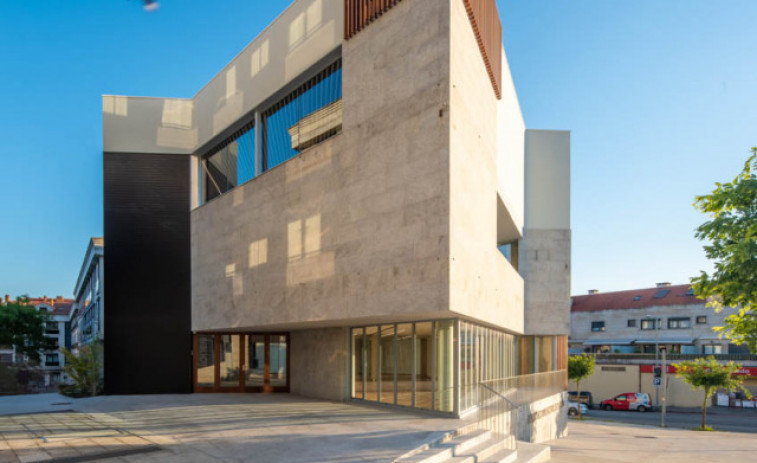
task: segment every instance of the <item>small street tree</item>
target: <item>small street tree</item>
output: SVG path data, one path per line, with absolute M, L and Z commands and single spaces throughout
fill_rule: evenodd
M 568 360 L 568 378 L 576 383 L 577 389 L 577 399 L 579 403 L 578 409 L 579 419 L 582 419 L 581 405 L 581 381 L 589 377 L 593 374 L 595 366 L 595 357 L 585 354 L 578 355 L 570 356 Z
M 65 359 L 65 364 L 64 369 L 69 376 L 73 380 L 76 390 L 72 393 L 93 396 L 98 395 L 100 383 L 100 375 L 102 364 L 101 346 L 95 341 L 80 348 L 76 355 L 65 348 L 61 349 Z
M 748 397 L 752 397 L 749 391 L 743 387 L 744 378 L 732 375 L 741 368 L 741 365 L 736 364 L 732 361 L 725 364 L 718 363 L 712 355 L 706 358 L 699 358 L 693 361 L 685 361 L 673 364 L 676 369 L 676 375 L 683 381 L 691 386 L 692 390 L 702 389 L 704 393 L 702 408 L 702 417 L 701 426 L 696 430 L 711 430 L 706 425 L 706 417 L 707 399 L 713 395 L 719 387 L 728 390 L 742 389 Z
M 33 363 L 39 363 L 41 351 L 54 348 L 53 341 L 45 336 L 46 324 L 49 318 L 49 314 L 43 312 L 28 304 L 28 297 L 20 297 L 15 300 L 0 306 L 0 345 L 14 346 L 17 354 L 26 355 Z
M 692 288 L 698 297 L 710 300 L 710 305 L 719 311 L 724 307 L 739 308 L 738 313 L 725 317 L 725 326 L 714 328 L 736 344 L 746 344 L 752 353 L 757 353 L 757 174 L 757 147 L 751 149 L 752 155 L 748 158 L 742 171 L 733 181 L 722 184 L 716 182 L 716 188 L 710 194 L 696 197 L 694 205 L 700 211 L 710 216 L 710 220 L 697 227 L 696 238 L 710 242 L 704 248 L 707 258 L 714 261 L 715 269 L 711 275 L 705 272 L 692 279 Z

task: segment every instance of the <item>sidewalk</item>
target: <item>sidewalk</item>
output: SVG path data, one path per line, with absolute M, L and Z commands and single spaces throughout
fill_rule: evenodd
M 658 427 L 604 422 L 589 422 L 571 421 L 569 425 L 569 437 L 549 442 L 551 446 L 551 463 L 589 463 L 593 462 L 614 463 L 631 463 L 661 461 L 668 463 L 727 463 L 751 461 L 757 453 L 757 440 L 747 434 L 723 432 L 703 432 L 675 429 L 662 429 Z

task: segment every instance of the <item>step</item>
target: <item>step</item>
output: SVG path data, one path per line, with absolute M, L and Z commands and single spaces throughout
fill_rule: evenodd
M 518 458 L 518 454 L 517 450 L 509 449 L 503 449 L 489 456 L 484 459 L 478 461 L 478 463 L 516 463 Z
M 476 457 L 476 461 L 484 460 L 498 452 L 506 450 L 507 440 L 502 435 L 496 434 L 490 434 L 486 440 L 481 442 L 476 447 L 469 447 L 465 452 L 454 452 L 455 456 L 463 456 L 468 455 Z
M 491 432 L 487 430 L 476 430 L 469 433 L 456 437 L 447 443 L 453 447 L 453 455 L 460 456 L 470 454 L 469 450 L 479 447 L 482 444 L 488 441 L 492 438 Z
M 551 457 L 551 451 L 549 445 L 529 443 L 521 441 L 517 441 L 517 459 L 512 463 L 541 463 L 549 461 Z

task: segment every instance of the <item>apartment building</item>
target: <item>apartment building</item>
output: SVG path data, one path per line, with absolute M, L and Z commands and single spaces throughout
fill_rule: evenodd
M 39 298 L 29 298 L 27 304 L 39 311 L 49 313 L 49 318 L 45 327 L 45 337 L 52 340 L 51 349 L 40 352 L 40 362 L 39 366 L 42 372 L 42 382 L 36 387 L 51 387 L 69 380 L 64 370 L 65 360 L 60 350 L 64 347 L 70 349 L 71 345 L 70 317 L 74 300 L 58 296 L 54 298 L 43 297 Z M 29 360 L 23 355 L 16 352 L 14 346 L 1 346 L 0 351 L 0 362 L 8 364 L 23 364 Z M 10 296 L 5 294 L 4 303 L 13 302 Z
M 655 353 L 657 346 L 664 346 L 669 353 L 692 354 L 709 354 L 750 353 L 742 346 L 735 346 L 713 331 L 713 327 L 723 326 L 725 317 L 737 311 L 728 307 L 719 313 L 707 307 L 707 302 L 695 296 L 689 284 L 673 285 L 659 282 L 655 287 L 604 293 L 594 290 L 585 295 L 572 297 L 570 348 L 571 353 L 590 352 L 615 353 Z
M 105 275 L 105 393 L 287 391 L 316 398 L 365 401 L 431 410 L 458 416 L 475 407 L 482 381 L 549 371 L 564 385 L 570 317 L 570 132 L 526 129 L 504 50 L 495 1 L 415 0 L 368 2 L 353 0 L 296 0 L 191 99 L 103 96 L 105 243 L 109 263 Z
M 93 237 L 89 241 L 83 262 L 74 289 L 74 303 L 72 309 L 71 328 L 72 346 L 75 352 L 79 347 L 96 342 L 102 343 L 104 335 L 104 241 L 101 237 Z

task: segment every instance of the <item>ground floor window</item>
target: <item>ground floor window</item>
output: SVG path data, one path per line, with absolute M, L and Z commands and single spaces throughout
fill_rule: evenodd
M 519 374 L 539 373 L 567 368 L 567 336 L 517 336 L 503 331 L 462 320 L 436 320 L 407 323 L 394 323 L 351 328 L 351 359 L 350 384 L 353 399 L 452 413 L 460 413 L 479 405 L 479 386 L 481 382 L 513 377 Z M 519 359 L 523 365 L 519 369 Z
M 387 324 L 355 328 L 351 329 L 351 354 L 352 364 L 351 397 L 368 401 L 448 412 L 454 412 L 455 384 L 455 320 L 440 320 L 423 322 Z
M 195 334 L 194 339 L 194 391 L 199 392 L 289 392 L 289 334 L 270 334 L 242 333 L 227 334 L 213 333 L 211 334 Z

